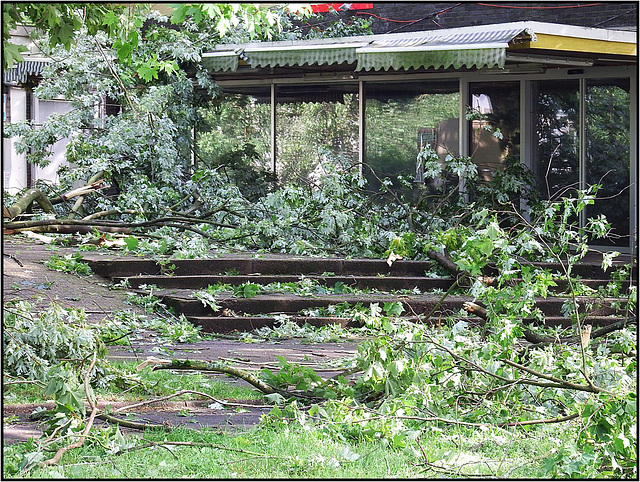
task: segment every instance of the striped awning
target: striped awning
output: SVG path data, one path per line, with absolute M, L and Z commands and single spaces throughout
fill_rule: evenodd
M 3 73 L 3 83 L 11 84 L 22 83 L 26 82 L 28 75 L 39 75 L 49 62 L 42 61 L 33 61 L 27 59 L 17 64 L 14 68 L 9 69 Z
M 239 58 L 252 68 L 263 68 L 352 64 L 355 71 L 378 70 L 403 70 L 423 68 L 463 68 L 504 67 L 508 45 L 520 41 L 535 41 L 535 35 L 531 30 L 522 28 L 497 28 L 493 30 L 455 32 L 447 31 L 435 31 L 365 36 L 315 41 L 289 41 L 264 44 L 258 43 L 230 46 L 222 45 L 214 52 L 203 55 L 203 66 L 213 72 L 238 70 Z
M 359 42 L 353 42 L 344 44 L 340 43 L 334 44 L 326 44 L 302 46 L 289 46 L 278 48 L 263 48 L 257 47 L 244 49 L 243 54 L 250 66 L 256 68 L 283 67 L 292 66 L 315 65 L 336 65 L 345 63 L 352 64 L 356 62 L 356 49 L 367 45 L 367 43 Z
M 202 66 L 210 71 L 236 71 L 238 67 L 239 61 L 238 51 L 227 51 L 225 52 L 216 52 L 206 53 L 202 55 Z
M 480 32 L 471 32 L 448 34 L 436 31 L 429 35 L 424 35 L 411 38 L 377 40 L 356 51 L 358 64 L 356 70 L 403 70 L 423 68 L 479 68 L 504 67 L 507 49 L 511 43 L 522 40 L 535 41 L 535 34 L 527 29 L 511 29 Z

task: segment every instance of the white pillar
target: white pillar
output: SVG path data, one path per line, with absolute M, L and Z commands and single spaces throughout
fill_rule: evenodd
M 18 154 L 15 145 L 19 138 L 11 138 L 3 139 L 3 150 L 2 154 L 3 174 L 3 185 L 5 190 L 11 194 L 13 194 L 27 187 L 27 170 L 28 168 L 25 154 Z M 26 114 L 27 100 L 28 92 L 23 89 L 13 87 L 9 87 L 8 104 L 8 110 L 10 113 L 10 122 L 14 123 L 27 120 Z

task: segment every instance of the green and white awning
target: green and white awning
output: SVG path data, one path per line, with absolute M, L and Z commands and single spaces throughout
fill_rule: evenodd
M 203 54 L 203 65 L 211 71 L 237 71 L 240 59 L 252 68 L 264 68 L 352 64 L 355 71 L 380 70 L 403 70 L 425 68 L 479 68 L 503 67 L 506 59 L 506 50 L 513 41 L 535 41 L 535 35 L 530 29 L 497 27 L 478 31 L 471 29 L 421 32 L 326 39 L 308 41 L 293 41 L 236 45 L 220 45 L 215 52 Z
M 218 71 L 236 71 L 239 64 L 239 57 L 237 51 L 225 51 L 221 52 L 212 52 L 203 54 L 201 64 L 202 62 L 203 67 L 213 72 Z
M 311 65 L 337 65 L 345 63 L 352 64 L 357 61 L 356 52 L 357 48 L 366 46 L 367 43 L 357 42 L 359 43 L 335 44 L 330 44 L 291 46 L 287 46 L 272 48 L 263 48 L 257 47 L 244 49 L 243 55 L 251 67 L 260 68 L 281 67 Z
M 367 46 L 357 50 L 357 70 L 402 70 L 425 68 L 481 68 L 504 67 L 506 56 L 506 50 L 511 42 L 522 39 L 535 40 L 535 35 L 529 30 L 511 29 L 480 32 L 469 32 L 454 34 L 444 34 L 437 32 L 401 39 L 387 39 L 375 40 Z

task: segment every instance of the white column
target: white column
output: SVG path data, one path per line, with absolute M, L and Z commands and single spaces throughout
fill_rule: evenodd
M 27 187 L 27 170 L 28 168 L 25 154 L 18 154 L 15 145 L 19 138 L 13 138 L 3 139 L 3 179 L 4 189 L 9 193 L 13 194 Z M 12 123 L 27 120 L 26 116 L 27 96 L 29 95 L 26 90 L 13 87 L 9 87 L 9 109 Z

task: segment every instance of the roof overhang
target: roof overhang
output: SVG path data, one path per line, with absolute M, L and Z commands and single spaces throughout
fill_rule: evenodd
M 578 65 L 593 65 L 598 57 L 616 58 L 634 64 L 637 58 L 637 41 L 635 32 L 619 31 L 535 22 L 516 22 L 511 23 L 408 33 L 278 42 L 218 45 L 215 51 L 203 55 L 202 65 L 215 75 L 224 72 L 236 73 L 265 71 L 271 77 L 277 68 L 303 68 L 307 71 L 314 68 L 325 71 L 332 68 L 354 72 L 373 71 L 402 71 L 424 69 L 503 69 L 507 63 L 537 63 L 550 66 L 566 64 L 565 57 L 581 57 L 573 62 Z

